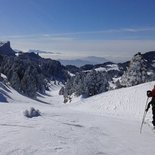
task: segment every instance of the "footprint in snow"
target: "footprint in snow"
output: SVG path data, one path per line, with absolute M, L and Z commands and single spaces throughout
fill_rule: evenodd
M 61 147 L 57 147 L 53 149 L 56 151 L 58 151 L 64 149 Z

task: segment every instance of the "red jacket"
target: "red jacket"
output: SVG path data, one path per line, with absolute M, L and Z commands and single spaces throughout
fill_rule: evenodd
M 153 98 L 154 97 L 155 97 L 155 85 L 151 92 Z

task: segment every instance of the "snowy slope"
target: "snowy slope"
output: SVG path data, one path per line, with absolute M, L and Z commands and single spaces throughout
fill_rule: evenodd
M 10 87 L 6 90 L 2 87 L 1 88 L 5 93 L 9 103 L 0 103 L 0 154 L 5 155 L 147 155 L 155 155 L 155 149 L 154 145 L 155 137 L 155 132 L 154 134 L 148 125 L 144 125 L 144 129 L 142 134 L 139 135 L 140 119 L 143 112 L 146 99 L 146 90 L 152 88 L 154 82 L 145 84 L 134 87 L 121 89 L 101 94 L 84 100 L 78 98 L 69 104 L 63 104 L 63 97 L 58 95 L 59 86 L 54 85 L 51 87 L 52 91 L 48 92 L 46 96 L 41 96 L 37 99 L 42 100 L 42 102 L 38 102 L 27 98 L 19 94 Z M 42 117 L 30 118 L 25 118 L 23 115 L 23 111 L 33 106 L 42 112 Z
M 74 108 L 77 110 L 94 113 L 104 115 L 112 116 L 116 117 L 116 116 L 129 119 L 141 119 L 142 115 L 143 115 L 144 109 L 146 102 L 147 98 L 146 93 L 147 90 L 152 90 L 153 86 L 154 86 L 155 82 L 151 82 L 147 83 L 139 85 L 132 87 L 109 91 L 92 97 L 85 99 L 80 99 L 80 98 L 75 100 L 73 105 L 72 108 Z M 149 115 L 147 116 L 150 116 L 150 112 Z

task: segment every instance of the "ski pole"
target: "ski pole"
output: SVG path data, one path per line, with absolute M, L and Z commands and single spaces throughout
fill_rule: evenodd
M 142 129 L 146 115 L 147 114 L 146 110 L 148 102 L 149 96 L 146 101 L 146 103 L 143 116 L 141 125 L 140 130 L 140 135 L 142 133 Z

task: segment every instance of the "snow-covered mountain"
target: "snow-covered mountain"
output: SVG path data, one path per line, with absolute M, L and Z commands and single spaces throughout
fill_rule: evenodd
M 86 61 L 90 60 L 92 64 L 87 64 L 83 66 L 79 67 L 74 66 L 70 65 L 64 66 L 58 61 L 49 59 L 45 59 L 38 55 L 38 52 L 42 53 L 46 52 L 44 51 L 33 50 L 33 52 L 26 52 L 28 53 L 19 52 L 18 56 L 15 55 L 15 53 L 10 46 L 10 42 L 2 42 L 0 45 L 0 72 L 7 76 L 9 82 L 12 87 L 22 94 L 31 97 L 35 98 L 38 92 L 44 94 L 48 88 L 48 84 L 51 80 L 55 81 L 57 80 L 64 83 L 67 81 L 67 83 L 65 86 L 64 92 L 68 97 L 74 93 L 81 95 L 91 96 L 106 91 L 122 87 L 134 86 L 134 85 L 146 82 L 155 80 L 155 69 L 154 64 L 155 52 L 150 52 L 143 54 L 139 53 L 134 56 L 130 62 L 121 63 L 105 62 L 106 60 L 103 58 L 95 57 L 91 57 L 85 58 Z M 98 62 L 103 62 L 99 64 L 93 64 Z M 90 90 L 91 87 L 91 93 Z
M 49 59 L 45 59 L 41 57 L 33 52 L 30 53 L 18 52 L 18 55 L 15 55 L 15 53 L 10 46 L 10 42 L 5 42 L 7 43 L 1 43 L 0 50 L 0 73 L 2 73 L 6 76 L 9 83 L 12 87 L 20 93 L 30 97 L 35 98 L 38 92 L 43 94 L 46 92 L 44 91 L 48 89 L 48 83 L 51 81 L 55 81 L 57 80 L 61 82 L 65 82 L 66 81 L 68 76 L 69 76 L 67 71 L 65 70 L 64 66 L 61 65 L 59 61 Z
M 71 73 L 75 74 L 75 76 L 72 76 L 67 82 L 64 88 L 63 87 L 64 93 L 63 92 L 64 97 L 64 101 L 66 101 L 67 102 L 70 97 L 71 99 L 72 94 L 81 95 L 88 97 L 103 92 L 123 87 L 128 87 L 155 80 L 155 68 L 153 65 L 153 60 L 154 59 L 149 57 L 152 56 L 153 58 L 153 53 L 154 53 L 155 56 L 155 52 L 148 52 L 150 53 L 143 54 L 139 53 L 135 54 L 131 60 L 127 62 L 123 63 L 117 63 L 107 62 L 102 64 L 92 65 L 85 65 L 79 68 L 79 70 L 76 74 L 71 71 L 75 71 L 74 70 L 73 66 L 68 68 Z M 77 68 L 74 69 L 77 70 Z

